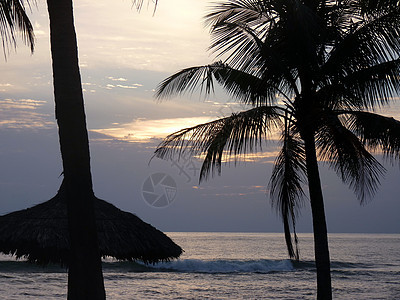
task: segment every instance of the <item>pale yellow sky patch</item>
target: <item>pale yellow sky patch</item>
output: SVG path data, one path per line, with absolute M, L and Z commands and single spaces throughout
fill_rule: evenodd
M 238 163 L 253 163 L 257 162 L 266 163 L 273 163 L 279 152 L 274 149 L 267 147 L 263 146 L 264 151 L 260 152 L 250 153 L 248 153 L 245 155 L 229 155 L 228 151 L 226 149 L 224 152 L 223 157 L 221 162 L 224 164 L 229 164 L 237 162 Z M 205 157 L 198 157 L 201 161 Z
M 168 135 L 181 129 L 193 126 L 210 121 L 210 117 L 192 117 L 188 118 L 161 119 L 155 120 L 139 119 L 132 122 L 119 127 L 103 129 L 96 129 L 92 130 L 92 131 L 108 135 L 118 139 L 121 139 L 129 141 L 143 141 L 154 138 L 164 138 Z

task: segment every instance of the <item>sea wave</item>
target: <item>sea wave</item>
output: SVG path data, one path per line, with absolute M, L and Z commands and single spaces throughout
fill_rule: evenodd
M 210 260 L 188 259 L 183 259 L 179 260 L 161 263 L 151 266 L 152 269 L 164 271 L 187 272 L 210 273 L 244 273 L 248 272 L 265 273 L 287 271 L 295 270 L 291 260 L 265 260 L 267 259 L 259 260 Z
M 167 262 L 152 264 L 148 264 L 138 261 L 116 261 L 113 259 L 106 259 L 103 263 L 103 271 L 107 273 L 112 272 L 112 273 L 119 272 L 176 272 L 199 273 L 260 273 L 283 272 L 298 270 L 306 270 L 315 272 L 315 262 L 306 260 L 295 261 L 288 259 L 281 260 L 261 259 L 251 260 L 229 259 L 218 259 L 214 260 L 200 259 L 180 259 Z M 41 266 L 21 260 L 0 261 L 0 277 L 10 273 L 26 272 L 33 273 L 66 273 L 67 269 L 58 265 L 53 265 Z M 393 264 L 377 265 L 362 263 L 331 261 L 331 268 L 332 272 L 349 272 L 364 270 L 368 271 L 379 267 L 386 271 L 398 271 L 397 266 Z
M 104 273 L 113 272 L 175 272 L 200 273 L 263 273 L 291 271 L 299 267 L 290 260 L 270 260 L 266 259 L 254 260 L 212 260 L 190 259 L 180 259 L 172 261 L 153 264 L 146 264 L 138 261 L 134 262 L 124 261 L 113 261 L 108 260 L 103 262 L 103 269 Z M 65 273 L 67 269 L 56 265 L 39 266 L 22 261 L 0 261 L 0 276 L 9 273 L 21 272 L 58 273 Z

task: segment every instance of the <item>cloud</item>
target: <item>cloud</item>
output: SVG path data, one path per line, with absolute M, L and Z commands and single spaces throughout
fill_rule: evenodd
M 7 90 L 6 88 L 14 86 L 12 84 L 8 83 L 2 83 L 4 84 L 0 84 L 0 91 L 2 92 L 6 92 Z
M 0 111 L 3 111 L 13 109 L 35 109 L 47 102 L 46 101 L 30 99 L 0 99 Z
M 54 120 L 50 114 L 45 113 L 36 111 L 38 109 L 48 102 L 42 100 L 26 99 L 0 99 L 0 114 L 1 118 L 0 124 L 0 128 L 52 128 L 55 124 Z
M 227 198 L 239 198 L 244 196 L 248 197 L 252 195 L 258 195 L 262 197 L 266 194 L 266 186 L 256 185 L 233 185 L 215 186 L 210 185 L 206 186 L 192 186 L 192 189 L 200 190 L 201 195 L 209 197 L 212 197 L 216 199 Z
M 135 89 L 139 87 L 137 86 L 132 86 L 120 85 L 116 85 L 116 87 L 118 87 L 128 89 Z
M 113 81 L 127 81 L 127 79 L 125 78 L 119 77 L 121 78 L 107 77 L 109 79 Z
M 139 87 L 144 86 L 140 84 L 127 85 L 115 84 L 117 85 L 112 84 L 108 84 L 104 87 L 109 90 L 114 88 L 131 89 L 137 89 Z

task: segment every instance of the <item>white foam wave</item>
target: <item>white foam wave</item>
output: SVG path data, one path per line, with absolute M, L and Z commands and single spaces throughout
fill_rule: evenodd
M 250 260 L 246 261 L 238 260 L 213 260 L 207 261 L 195 259 L 184 259 L 175 261 L 160 263 L 153 266 L 154 268 L 163 270 L 183 272 L 215 273 L 243 273 L 250 272 L 265 273 L 281 271 L 290 271 L 294 270 L 293 263 L 289 260 Z

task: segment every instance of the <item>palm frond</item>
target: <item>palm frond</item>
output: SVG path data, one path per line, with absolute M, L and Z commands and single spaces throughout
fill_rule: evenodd
M 169 97 L 176 94 L 182 94 L 188 92 L 192 93 L 197 89 L 195 88 L 200 88 L 200 92 L 207 94 L 214 92 L 214 73 L 219 67 L 220 69 L 218 62 L 210 65 L 192 67 L 184 69 L 172 75 L 165 79 L 158 85 L 156 89 L 155 96 L 160 99 Z
M 132 5 L 138 10 L 136 11 L 140 11 L 142 8 L 145 1 L 146 0 L 132 0 Z M 151 3 L 154 5 L 154 12 L 155 12 L 158 2 L 158 0 L 149 0 L 147 1 L 148 5 Z
M 265 1 L 243 0 L 230 0 L 218 3 L 210 8 L 210 12 L 206 15 L 205 20 L 206 25 L 212 27 L 220 23 L 235 23 L 248 24 L 252 27 L 257 28 L 273 22 L 271 11 L 273 1 Z
M 30 48 L 32 53 L 34 49 L 34 36 L 33 27 L 26 13 L 26 8 L 23 0 L 0 0 L 0 33 L 2 40 L 3 48 L 6 54 L 10 45 L 16 47 L 16 42 L 15 35 L 17 30 L 22 36 L 23 40 Z M 29 6 L 29 2 L 25 3 Z
M 178 157 L 185 152 L 191 155 L 205 155 L 200 175 L 200 180 L 205 179 L 217 169 L 220 174 L 223 155 L 234 156 L 235 161 L 240 160 L 240 156 L 257 150 L 261 145 L 267 134 L 277 127 L 280 121 L 280 108 L 269 106 L 255 108 L 210 122 L 181 130 L 168 136 L 157 148 L 155 152 L 155 156 L 163 159 L 169 159 L 177 155 Z
M 343 182 L 347 184 L 353 189 L 359 200 L 362 203 L 369 197 L 373 196 L 377 189 L 380 183 L 380 178 L 384 175 L 385 169 L 365 148 L 361 141 L 349 130 L 343 125 L 337 116 L 333 115 L 327 115 L 324 124 L 319 130 L 316 136 L 316 143 L 319 153 L 319 157 L 330 165 L 337 173 L 341 178 Z
M 156 91 L 156 98 L 165 98 L 175 94 L 181 94 L 185 92 L 194 92 L 197 88 L 207 95 L 214 91 L 215 80 L 224 88 L 226 92 L 234 97 L 243 103 L 255 106 L 259 106 L 276 103 L 278 93 L 288 99 L 291 95 L 284 85 L 282 87 L 282 80 L 273 77 L 259 78 L 251 74 L 235 69 L 224 63 L 217 62 L 209 65 L 187 68 L 170 76 L 159 84 Z
M 398 53 L 400 53 L 400 39 L 398 38 L 400 34 L 400 6 L 388 10 L 390 11 L 373 19 L 363 19 L 359 26 L 355 25 L 354 28 L 343 33 L 343 38 L 337 41 L 336 44 L 330 52 L 330 56 L 324 66 L 324 73 L 329 74 L 342 76 L 346 74 L 351 74 L 361 69 L 393 60 L 398 58 Z M 353 18 L 358 17 L 353 11 Z
M 254 1 L 233 0 L 217 5 L 211 13 L 206 16 L 206 22 L 211 28 L 212 42 L 210 48 L 220 56 L 227 56 L 225 60 L 231 67 L 255 75 L 260 78 L 268 78 L 269 81 L 280 82 L 280 86 L 285 86 L 285 90 L 297 91 L 296 80 L 296 72 L 293 68 L 288 49 L 292 50 L 297 48 L 297 42 L 286 38 L 285 33 L 291 32 L 294 28 L 287 28 L 286 23 L 280 14 L 284 14 L 291 6 L 291 1 Z
M 306 177 L 305 154 L 303 145 L 298 137 L 291 132 L 287 125 L 282 137 L 283 146 L 276 159 L 271 178 L 269 183 L 271 200 L 272 206 L 276 208 L 282 219 L 284 224 L 285 239 L 289 255 L 292 258 L 299 259 L 298 245 L 296 231 L 296 216 L 303 203 L 304 192 L 302 188 L 302 183 L 304 183 Z M 293 228 L 295 247 L 293 244 L 291 233 L 291 228 Z
M 386 117 L 375 113 L 359 111 L 355 111 L 351 112 L 344 112 L 348 117 L 347 124 L 350 130 L 357 134 L 365 145 L 375 150 L 382 150 L 387 157 L 393 161 L 395 159 L 400 159 L 400 122 L 391 117 Z
M 398 78 L 400 73 L 400 58 L 372 66 L 353 73 L 342 80 L 343 84 L 347 90 L 351 91 L 355 97 L 359 99 L 363 105 L 364 108 L 370 108 L 374 109 L 378 104 L 378 106 L 387 104 L 395 96 L 397 96 L 400 91 L 400 82 Z
M 377 106 L 387 105 L 393 97 L 400 93 L 400 82 L 398 79 L 400 72 L 400 58 L 391 61 L 382 63 L 359 70 L 343 78 L 339 81 L 324 86 L 316 93 L 322 102 L 336 109 L 373 109 Z
M 263 46 L 262 35 L 265 31 L 265 27 L 270 27 L 274 22 L 274 18 L 266 15 L 266 11 L 262 9 L 264 8 L 263 2 L 259 1 L 253 1 L 234 0 L 216 5 L 205 18 L 206 25 L 211 27 L 211 35 L 212 39 L 210 49 L 217 53 L 219 57 L 228 54 L 227 60 L 233 67 L 248 71 L 254 69 L 260 59 L 259 53 Z

